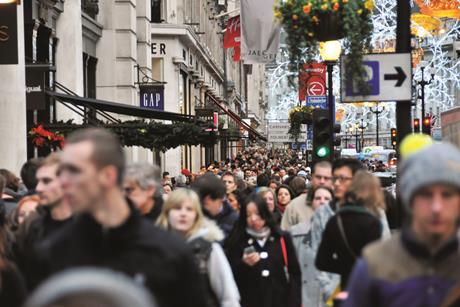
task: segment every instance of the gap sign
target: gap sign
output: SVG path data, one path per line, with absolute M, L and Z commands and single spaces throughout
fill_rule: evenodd
M 347 68 L 345 62 L 346 56 L 343 56 L 341 62 L 341 76 L 342 102 L 355 102 L 378 101 L 410 101 L 412 97 L 412 80 L 411 57 L 411 53 L 389 53 L 387 54 L 372 54 L 363 56 L 363 64 L 367 74 L 367 81 L 371 89 L 367 95 L 359 91 L 356 82 L 347 77 Z
M 154 86 L 150 85 L 140 85 L 140 107 L 145 108 L 159 110 L 164 111 L 164 87 L 155 85 Z

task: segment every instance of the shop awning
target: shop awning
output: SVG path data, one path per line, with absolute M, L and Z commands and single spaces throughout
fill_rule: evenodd
M 269 140 L 262 135 L 248 124 L 241 119 L 241 117 L 231 110 L 225 105 L 222 103 L 218 101 L 213 97 L 212 96 L 208 96 L 219 108 L 231 118 L 242 128 L 247 131 L 250 135 L 263 141 L 267 142 Z
M 113 102 L 102 100 L 71 95 L 48 90 L 45 94 L 61 102 L 68 103 L 79 106 L 90 108 L 104 112 L 108 112 L 118 114 L 139 117 L 137 118 L 153 119 L 186 122 L 194 121 L 194 116 L 177 113 L 149 109 Z

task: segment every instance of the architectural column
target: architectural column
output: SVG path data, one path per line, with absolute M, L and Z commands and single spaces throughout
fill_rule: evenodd
M 56 57 L 56 80 L 69 89 L 80 96 L 84 96 L 83 81 L 83 49 L 81 0 L 64 1 L 64 10 L 57 20 L 56 31 L 58 38 Z M 76 114 L 59 103 L 56 104 L 57 112 L 57 120 L 75 119 L 77 122 L 81 122 L 81 117 Z
M 0 85 L 0 93 L 2 93 L 0 105 L 0 132 L 2 136 L 2 147 L 0 151 L 0 167 L 8 169 L 18 175 L 22 164 L 27 160 L 26 139 L 27 134 L 26 127 L 26 110 L 25 75 L 24 38 L 23 4 L 17 6 L 17 17 L 18 65 L 0 65 L 0 76 L 7 76 L 7 78 L 2 78 Z

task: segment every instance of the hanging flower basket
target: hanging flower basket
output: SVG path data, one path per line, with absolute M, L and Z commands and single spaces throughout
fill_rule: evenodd
M 319 52 L 319 42 L 344 38 L 344 44 L 345 50 L 348 55 L 346 65 L 348 71 L 346 75 L 356 81 L 361 90 L 369 89 L 365 79 L 366 73 L 362 65 L 362 54 L 371 50 L 370 44 L 372 31 L 371 13 L 374 7 L 374 0 L 280 0 L 274 9 L 275 15 L 282 23 L 286 32 L 292 69 L 296 70 L 303 67 L 303 63 L 311 62 Z
M 344 35 L 343 24 L 342 19 L 338 12 L 330 14 L 326 13 L 320 13 L 318 16 L 318 23 L 313 26 L 313 32 L 317 41 L 323 41 L 338 40 L 344 38 L 345 34 Z
M 289 113 L 289 118 L 290 128 L 288 132 L 291 137 L 296 140 L 298 139 L 301 133 L 301 126 L 304 124 L 309 126 L 312 122 L 312 116 L 314 108 L 313 107 L 299 106 L 292 109 Z
M 47 148 L 53 150 L 62 149 L 64 146 L 64 137 L 59 131 L 53 132 L 44 129 L 43 125 L 39 125 L 33 128 L 29 132 L 29 136 L 34 147 L 39 148 Z

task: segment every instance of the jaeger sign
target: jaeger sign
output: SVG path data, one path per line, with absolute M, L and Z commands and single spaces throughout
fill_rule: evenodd
M 0 64 L 18 64 L 18 51 L 17 28 L 17 9 L 18 7 L 16 3 L 10 3 L 8 4 L 0 4 Z

